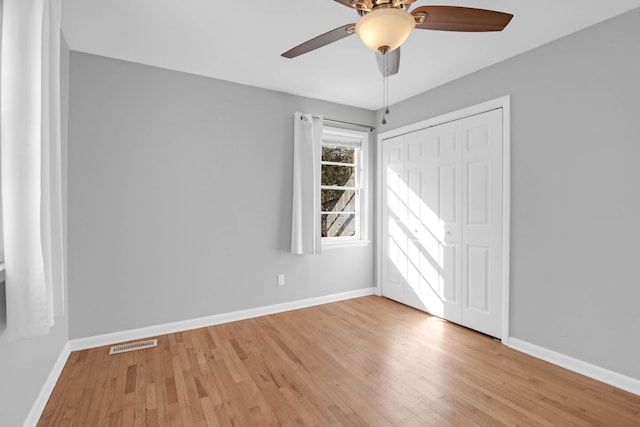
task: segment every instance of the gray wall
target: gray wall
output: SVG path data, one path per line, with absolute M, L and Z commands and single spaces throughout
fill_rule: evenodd
M 69 264 L 70 338 L 79 338 L 365 288 L 374 285 L 373 246 L 326 251 L 321 256 L 302 256 L 289 254 L 291 220 L 293 113 L 297 110 L 336 119 L 368 124 L 374 120 L 373 112 L 72 51 L 71 60 L 69 179 Z M 277 273 L 286 274 L 286 286 L 276 287 Z
M 637 270 L 640 234 L 640 169 L 637 165 L 640 155 L 640 138 L 637 124 L 640 117 L 640 8 L 628 13 L 392 106 L 388 124 L 381 132 L 509 94 L 512 102 L 512 130 L 511 319 L 511 336 L 635 378 L 640 380 L 640 335 L 637 330 L 640 320 L 640 283 Z
M 6 331 L 6 304 L 5 283 L 1 282 L 0 288 L 0 426 L 19 426 L 23 424 L 55 363 L 68 340 L 68 318 L 67 314 L 55 317 L 55 325 L 47 336 L 23 341 L 8 342 Z M 63 36 L 61 36 L 61 96 L 63 171 L 66 164 L 64 157 L 67 151 L 67 126 L 69 67 L 69 50 Z M 63 222 L 66 217 L 66 198 L 67 192 L 66 183 L 63 175 Z M 64 224 L 63 236 L 66 234 L 66 221 Z

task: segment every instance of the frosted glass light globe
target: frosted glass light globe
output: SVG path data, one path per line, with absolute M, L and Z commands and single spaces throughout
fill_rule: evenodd
M 366 46 L 375 51 L 379 51 L 382 48 L 389 51 L 394 50 L 402 44 L 416 25 L 415 19 L 412 15 L 405 11 L 393 8 L 379 8 L 372 11 L 361 17 L 354 28 L 356 32 Z

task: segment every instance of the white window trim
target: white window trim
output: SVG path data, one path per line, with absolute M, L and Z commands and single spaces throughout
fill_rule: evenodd
M 324 250 L 344 248 L 365 247 L 370 244 L 368 233 L 369 227 L 369 211 L 368 200 L 369 194 L 372 190 L 369 184 L 369 170 L 370 166 L 368 150 L 369 134 L 368 132 L 339 128 L 328 126 L 323 126 L 322 137 L 323 146 L 326 139 L 341 145 L 351 145 L 360 149 L 360 161 L 356 162 L 359 169 L 360 187 L 360 195 L 358 203 L 358 217 L 359 237 L 322 237 L 322 249 Z

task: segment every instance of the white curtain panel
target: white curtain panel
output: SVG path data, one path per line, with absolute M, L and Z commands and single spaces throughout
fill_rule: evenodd
M 291 253 L 296 254 L 321 254 L 321 226 L 320 185 L 321 173 L 320 169 L 322 132 L 323 118 L 298 112 L 294 113 L 294 150 L 293 183 L 292 230 Z
M 59 304 L 57 308 L 62 311 L 63 292 L 62 227 L 61 217 L 60 81 L 59 70 L 60 46 L 60 0 L 4 0 L 3 8 L 1 86 L 1 174 L 7 310 L 7 330 L 10 340 L 25 339 L 47 334 L 54 321 L 54 286 Z

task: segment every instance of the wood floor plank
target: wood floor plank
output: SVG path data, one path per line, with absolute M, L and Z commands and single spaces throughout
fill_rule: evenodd
M 372 296 L 157 337 L 158 347 L 109 356 L 107 347 L 72 352 L 39 422 L 38 426 L 298 426 L 498 426 L 503 425 L 550 426 L 640 426 L 640 396 L 633 395 L 510 349 L 491 338 L 383 298 Z

